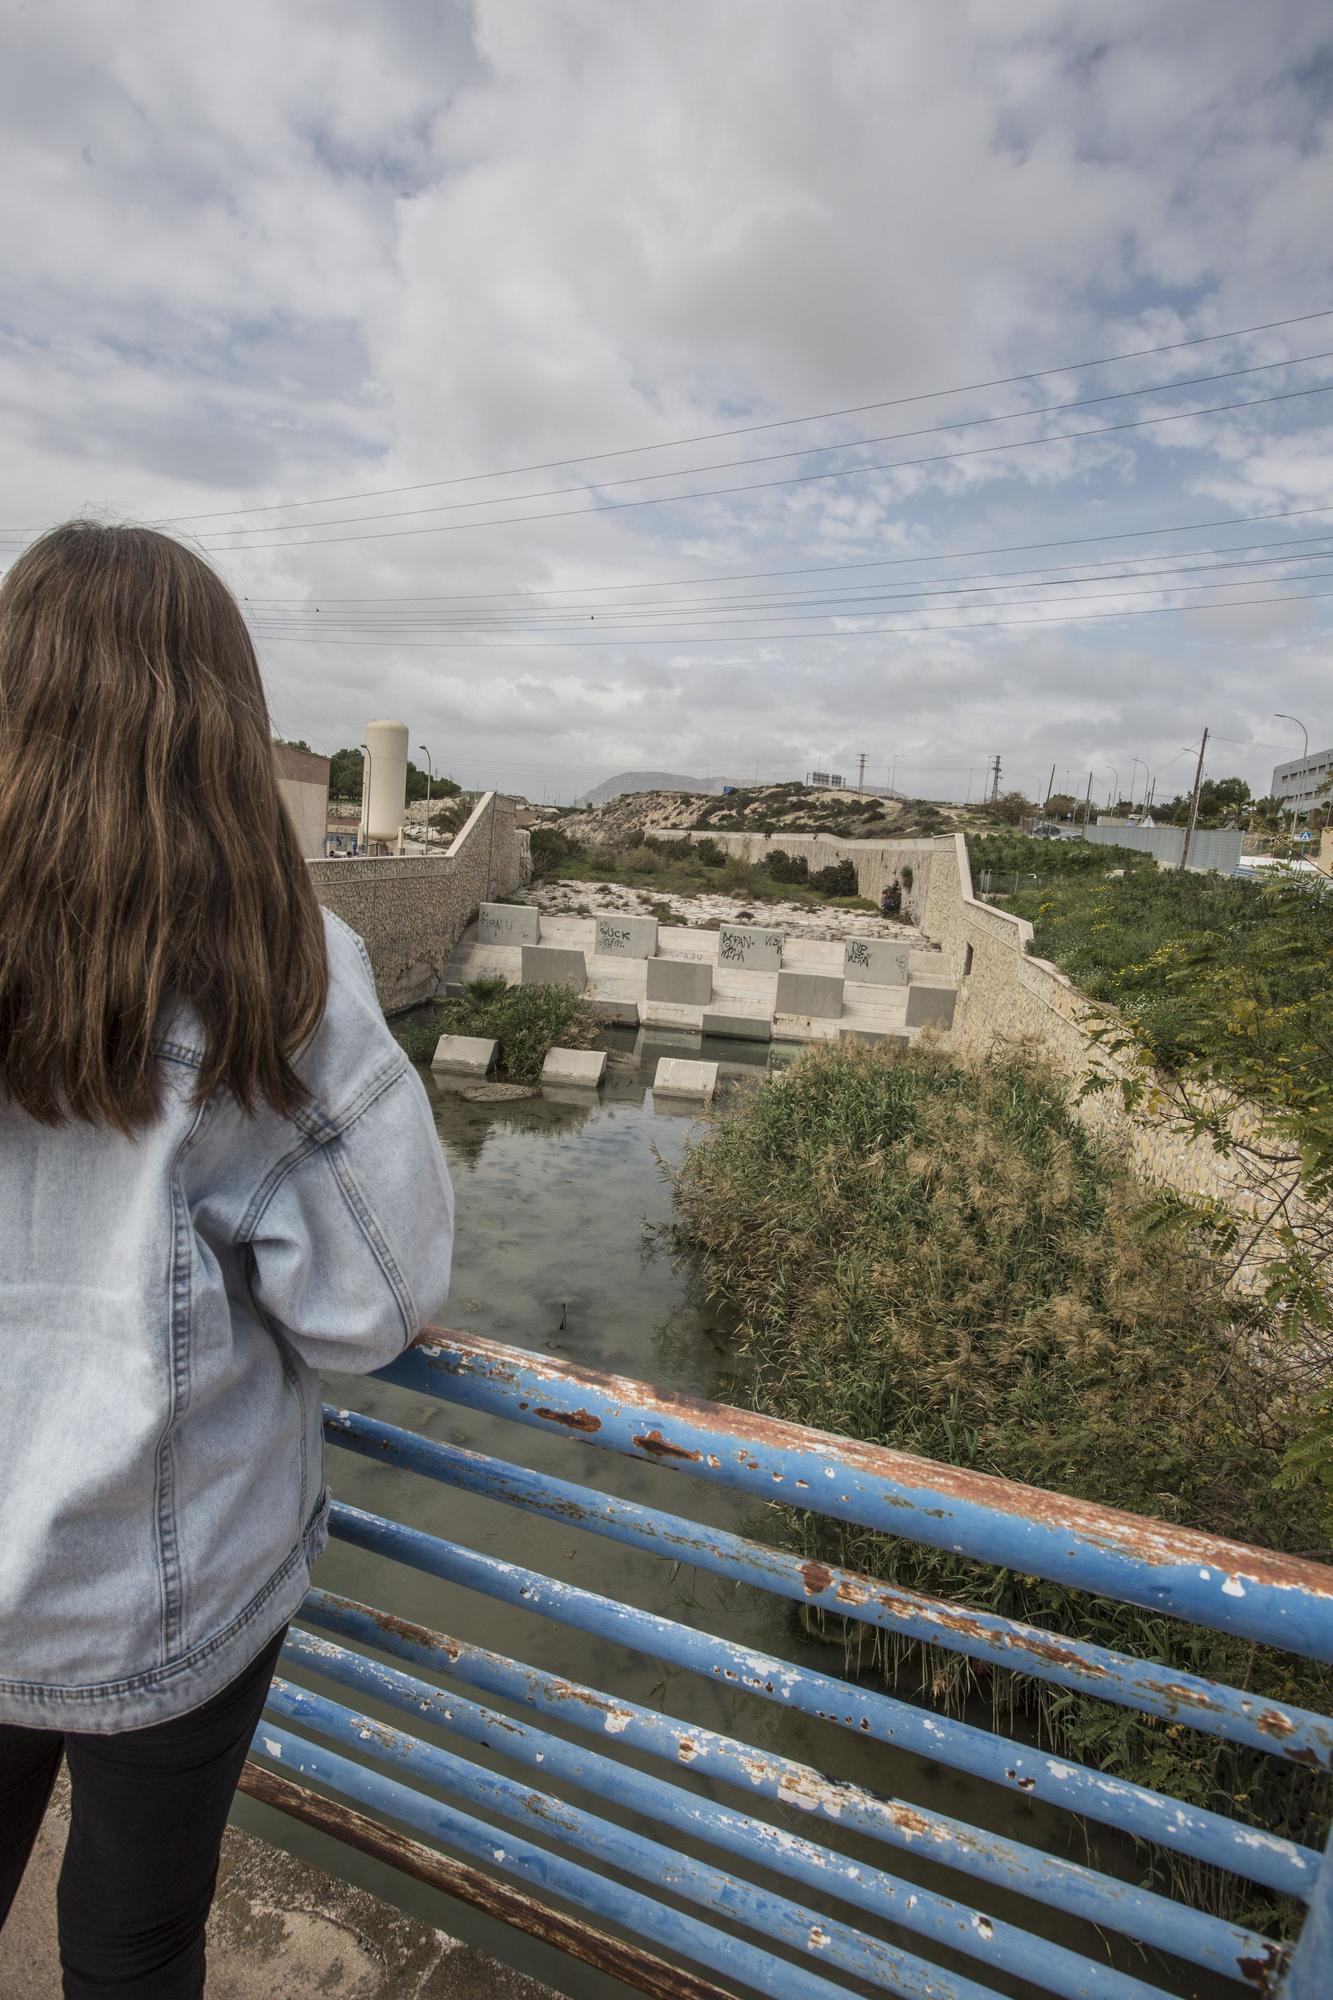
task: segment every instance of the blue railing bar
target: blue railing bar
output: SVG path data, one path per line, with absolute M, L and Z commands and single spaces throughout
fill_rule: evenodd
M 383 1819 L 395 1820 L 480 1862 L 618 1926 L 632 1938 L 655 1945 L 777 2000 L 845 2000 L 848 1992 L 801 1965 L 777 1957 L 742 1939 L 553 1851 L 420 1792 L 387 1773 L 308 1740 L 265 1717 L 251 1743 L 255 1753 L 316 1782 Z M 958 1991 L 941 1981 L 929 2000 L 944 2000 Z
M 1285 1975 L 1278 1985 L 1278 2000 L 1328 2000 L 1333 1964 L 1333 1835 L 1331 1831 L 1315 1894 L 1312 1898 L 1306 1922 Z
M 905 1882 L 754 1816 L 738 1812 L 667 1781 L 474 1702 L 299 1628 L 291 1630 L 283 1651 L 286 1659 L 363 1694 L 490 1749 L 551 1779 L 559 1779 L 664 1824 L 678 1834 L 709 1843 L 760 1867 L 788 1877 L 817 1894 L 837 1896 L 881 1921 L 915 1931 L 994 1969 L 1027 1978 L 1063 2000 L 1163 2000 L 1161 1989 L 916 1884 Z
M 433 1329 L 380 1375 L 395 1384 L 551 1432 L 562 1429 L 583 1441 L 761 1496 L 1087 1590 L 1333 1663 L 1333 1569 L 1038 1489 L 646 1385 L 473 1336 Z
M 993 1990 L 929 1963 L 831 1917 L 599 1816 L 556 1796 L 482 1766 L 365 1713 L 355 1711 L 279 1676 L 272 1682 L 268 1710 L 362 1755 L 404 1766 L 421 1781 L 575 1849 L 580 1853 L 753 1930 L 824 1968 L 839 1970 L 909 2000 L 933 2000 L 946 1993 L 955 2000 L 999 2000 Z M 784 1982 L 774 2000 L 785 2000 L 793 1967 L 784 1967 Z M 495 1827 L 494 1838 L 503 1846 L 506 1829 Z
M 748 1796 L 764 1797 L 924 1857 L 932 1862 L 1129 1936 L 1210 1969 L 1254 1983 L 1256 1964 L 1279 1957 L 1278 1948 L 1258 1934 L 1114 1877 L 922 1807 L 874 1793 L 786 1758 L 530 1666 L 316 1588 L 307 1595 L 301 1613 L 311 1624 L 513 1702 L 571 1727 L 612 1732 L 621 1747 L 642 1752 L 732 1785 Z
M 901 1701 L 566 1583 L 335 1501 L 329 1518 L 333 1534 L 355 1545 L 525 1609 L 604 1637 L 877 1740 L 909 1750 L 1244 1876 L 1288 1894 L 1307 1897 L 1317 1877 L 1319 1854 L 1274 1835 L 1013 1742 L 957 1720 L 932 1715 Z
M 847 1569 L 817 1563 L 744 1537 L 409 1431 L 351 1411 L 324 1406 L 324 1433 L 331 1442 L 378 1460 L 662 1556 L 674 1557 L 797 1601 L 979 1659 L 1296 1762 L 1333 1768 L 1333 1724 L 1325 1717 L 1166 1666 L 905 1589 Z

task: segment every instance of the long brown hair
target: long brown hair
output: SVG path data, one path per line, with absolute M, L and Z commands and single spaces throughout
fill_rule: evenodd
M 323 1016 L 328 976 L 321 914 L 276 782 L 269 718 L 256 657 L 239 607 L 222 581 L 197 554 L 151 529 L 76 521 L 52 530 L 20 555 L 0 587 L 0 1093 L 48 1125 L 73 1117 L 130 1132 L 155 1118 L 161 1082 L 152 1044 L 163 1007 L 174 998 L 190 1003 L 204 1031 L 199 1099 L 226 1087 L 249 1112 L 261 1101 L 291 1112 L 306 1096 L 290 1058 Z

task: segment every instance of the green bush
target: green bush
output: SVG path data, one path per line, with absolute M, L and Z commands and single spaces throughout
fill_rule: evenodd
M 597 1045 L 603 1026 L 588 1002 L 572 989 L 555 985 L 511 986 L 501 977 L 469 982 L 462 995 L 447 1001 L 427 1018 L 403 1025 L 395 1031 L 412 1060 L 429 1063 L 440 1035 L 445 1033 L 494 1039 L 499 1043 L 498 1070 L 511 1081 L 537 1082 L 547 1054 L 554 1047 L 586 1048 Z
M 856 897 L 858 893 L 857 877 L 854 864 L 847 859 L 810 873 L 808 878 L 811 887 L 830 897 Z
M 756 1408 L 787 1419 L 1265 1546 L 1318 1553 L 1323 1540 L 1310 1496 L 1275 1495 L 1272 1482 L 1292 1420 L 1283 1353 L 1267 1344 L 1263 1310 L 1227 1294 L 1193 1243 L 1149 1232 L 1141 1218 L 1142 1188 L 1072 1115 L 1057 1079 L 1015 1056 L 971 1069 L 921 1046 L 901 1054 L 839 1045 L 817 1049 L 714 1119 L 686 1156 L 675 1185 L 682 1232 L 701 1254 L 711 1291 L 733 1307 L 753 1370 L 748 1396 Z M 1010 1671 L 978 1669 L 962 1657 L 835 1617 L 849 1667 L 902 1689 L 907 1679 L 957 1714 L 984 1688 L 998 1726 L 1030 1728 L 1057 1753 L 1255 1822 L 1319 1846 L 1330 1805 L 1328 1778 Z M 879 1533 L 793 1511 L 784 1518 L 802 1554 L 1152 1659 L 1284 1700 L 1327 1709 L 1327 1676 L 1306 1663 L 1143 1611 Z M 1178 1865 L 1197 1899 L 1219 1909 L 1240 1893 L 1234 1881 Z M 1265 1901 L 1256 1893 L 1247 1913 L 1263 1918 Z
M 1298 1081 L 1326 1065 L 1332 1011 L 1327 970 L 1333 958 L 1333 901 L 1321 901 L 1286 884 L 1270 887 L 1221 876 L 1160 869 L 1144 854 L 1077 841 L 1045 843 L 1011 836 L 968 841 L 974 876 L 986 866 L 1000 869 L 1002 906 L 1033 922 L 1033 953 L 1056 964 L 1093 999 L 1115 1004 L 1128 1016 L 1155 1059 L 1168 1070 L 1187 1065 L 1200 1053 L 1217 1054 L 1244 1089 L 1257 1050 L 1264 1049 Z M 1226 960 L 1232 989 L 1226 1000 L 1237 1033 L 1230 1033 L 1212 1002 L 1217 959 Z M 1003 871 L 1032 869 L 1038 885 L 1004 894 Z
M 727 854 L 716 839 L 710 836 L 705 837 L 692 843 L 692 851 L 696 859 L 705 867 L 718 868 L 724 866 L 728 858 Z
M 788 883 L 805 883 L 809 878 L 808 859 L 802 855 L 794 855 L 782 849 L 773 849 L 767 855 L 763 864 L 767 873 L 777 882 Z
M 577 843 L 556 826 L 539 826 L 531 829 L 530 840 L 533 878 L 538 879 L 557 873 L 562 864 L 579 851 Z

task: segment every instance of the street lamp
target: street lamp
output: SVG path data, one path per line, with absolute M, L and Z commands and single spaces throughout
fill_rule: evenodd
M 367 744 L 363 742 L 358 746 L 362 751 L 364 760 L 363 779 L 363 803 L 360 832 L 364 838 L 364 846 L 363 851 L 368 852 L 370 843 L 369 836 L 369 816 L 372 758 Z
M 1144 761 L 1134 756 L 1132 760 L 1132 767 L 1130 797 L 1130 809 L 1133 810 L 1133 794 L 1134 784 L 1133 767 L 1141 765 L 1145 773 L 1145 803 L 1146 805 L 1147 783 L 1149 776 L 1148 767 Z
M 425 826 L 425 843 L 429 848 L 430 842 L 430 813 L 431 783 L 433 771 L 433 761 L 426 745 L 419 744 L 419 748 L 427 758 L 426 771 L 427 784 Z
M 1303 759 L 1308 761 L 1308 732 L 1304 724 L 1297 718 L 1284 712 L 1273 712 L 1275 719 L 1284 719 L 1293 721 L 1296 725 L 1302 729 L 1303 741 Z M 1295 838 L 1297 815 L 1297 801 L 1293 796 L 1292 813 L 1292 837 Z
M 1114 779 L 1114 797 L 1108 800 L 1108 808 L 1113 810 L 1118 803 L 1120 793 L 1119 786 L 1120 782 L 1117 767 L 1106 767 Z

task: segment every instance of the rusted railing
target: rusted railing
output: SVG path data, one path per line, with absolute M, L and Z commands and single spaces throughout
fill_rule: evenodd
M 739 1989 L 791 2000 L 828 2000 L 873 1988 L 922 2000 L 995 2000 L 989 1979 L 1074 2000 L 1131 2000 L 1225 1982 L 1287 2000 L 1326 2000 L 1333 1991 L 1333 1858 L 1225 1815 L 888 1695 L 336 1501 L 332 1533 L 354 1546 L 853 1732 L 867 1744 L 865 1784 L 827 1777 L 808 1765 L 317 1588 L 292 1632 L 255 1749 L 248 1789 L 651 1994 L 706 2000 Z M 1333 1570 L 606 1375 L 463 1334 L 433 1332 L 379 1379 L 696 1478 L 1054 1581 L 1333 1663 Z M 329 1440 L 385 1464 L 818 1608 L 1261 1751 L 1293 1765 L 1333 1770 L 1333 1725 L 1326 1716 L 796 1556 L 751 1539 L 343 1410 L 326 1410 Z M 891 1746 L 1238 1876 L 1308 1907 L 1300 1936 L 1281 1942 L 1154 1890 L 892 1795 L 877 1783 L 872 1745 Z M 892 1854 L 904 1851 L 938 1864 L 925 1881 L 893 1873 Z M 445 1747 L 438 1737 L 500 1753 L 519 1777 Z M 858 1840 L 854 1855 L 810 1836 L 835 1829 Z M 1042 1934 L 1074 1921 L 1082 1950 Z M 781 1822 L 793 1806 L 809 1815 L 810 1835 Z M 542 1788 L 576 1789 L 586 1806 Z M 1144 1949 L 1104 1948 L 1110 1934 Z M 889 1852 L 867 1864 L 866 1840 Z

